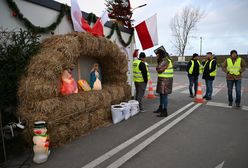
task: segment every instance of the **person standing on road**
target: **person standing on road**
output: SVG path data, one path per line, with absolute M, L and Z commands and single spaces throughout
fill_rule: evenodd
M 186 69 L 188 73 L 189 83 L 189 89 L 190 97 L 193 98 L 195 98 L 193 97 L 197 95 L 196 94 L 198 87 L 198 77 L 201 72 L 202 74 L 202 71 L 203 69 L 201 64 L 199 60 L 198 59 L 198 54 L 196 53 L 194 53 L 191 60 L 189 61 L 187 65 L 187 69 Z M 192 88 L 194 84 L 194 95 L 193 92 Z
M 205 98 L 207 100 L 211 100 L 212 98 L 213 86 L 213 82 L 215 78 L 217 71 L 217 63 L 215 59 L 214 60 L 212 52 L 207 52 L 207 59 L 204 65 L 203 72 L 203 77 L 201 78 L 205 79 L 206 88 L 206 92 L 204 97 L 202 98 Z
M 144 96 L 148 80 L 150 79 L 150 73 L 149 73 L 147 65 L 145 64 L 145 60 L 146 56 L 144 52 L 141 52 L 139 55 L 139 59 L 134 60 L 133 63 L 133 79 L 135 84 L 136 94 L 135 99 L 139 102 L 140 112 L 145 112 L 142 101 Z
M 160 97 L 160 105 L 158 109 L 159 110 L 154 111 L 154 113 L 161 113 L 157 116 L 160 117 L 167 117 L 168 115 L 167 111 L 168 101 L 168 94 L 170 94 L 172 93 L 173 75 L 173 65 L 168 53 L 165 51 L 161 49 L 159 49 L 156 51 L 157 59 L 157 65 L 156 70 L 158 73 L 157 85 L 156 92 L 159 93 Z
M 236 50 L 232 50 L 230 53 L 230 57 L 225 60 L 223 64 L 222 69 L 226 74 L 226 79 L 227 83 L 228 93 L 229 106 L 232 106 L 233 102 L 233 95 L 232 97 L 233 86 L 235 83 L 236 97 L 236 101 L 235 99 L 236 107 L 240 107 L 241 97 L 241 84 L 242 74 L 245 70 L 246 68 L 246 64 L 244 60 L 240 57 L 239 57 L 237 52 Z

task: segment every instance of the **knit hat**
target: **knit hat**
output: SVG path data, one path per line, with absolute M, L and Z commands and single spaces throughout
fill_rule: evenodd
M 196 53 L 194 53 L 192 57 L 192 58 L 196 58 L 194 57 L 200 56 Z
M 146 56 L 144 52 L 142 52 L 139 54 L 139 58 L 145 58 Z

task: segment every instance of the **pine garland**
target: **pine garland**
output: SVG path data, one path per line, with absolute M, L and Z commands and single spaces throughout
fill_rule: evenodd
M 24 24 L 27 29 L 33 33 L 38 34 L 51 32 L 50 31 L 56 30 L 55 29 L 60 23 L 62 19 L 65 15 L 67 6 L 63 4 L 61 5 L 61 9 L 59 15 L 57 17 L 56 21 L 50 25 L 46 27 L 42 27 L 33 25 L 27 18 L 23 16 L 23 15 L 20 11 L 16 4 L 13 0 L 6 0 L 7 3 L 10 9 L 14 12 L 15 12 L 17 18 L 21 20 Z
M 13 12 L 15 17 L 16 17 L 23 22 L 26 28 L 30 31 L 35 34 L 39 34 L 48 33 L 55 30 L 56 28 L 60 23 L 63 17 L 66 15 L 68 16 L 68 20 L 70 20 L 70 8 L 66 5 L 62 4 L 61 7 L 59 15 L 57 17 L 56 21 L 50 25 L 46 27 L 42 27 L 33 25 L 21 12 L 16 4 L 13 0 L 6 0 L 7 3 L 9 7 Z M 121 32 L 117 23 L 113 23 L 110 33 L 105 37 L 109 39 L 110 39 L 114 33 L 115 29 L 117 31 L 117 35 L 119 40 L 124 47 L 126 47 L 132 42 L 133 34 L 133 29 L 132 27 L 132 32 L 127 42 L 124 41 L 122 37 Z M 87 20 L 89 24 L 93 22 L 94 23 L 96 22 L 97 18 L 95 14 L 91 13 L 90 13 L 87 18 L 86 20 Z
M 107 36 L 105 37 L 109 39 L 110 39 L 114 33 L 114 30 L 116 30 L 118 38 L 119 38 L 119 40 L 124 47 L 126 47 L 132 42 L 133 34 L 133 29 L 132 27 L 132 32 L 130 36 L 129 37 L 128 41 L 126 42 L 123 40 L 120 29 L 119 30 L 119 26 L 118 23 L 113 23 L 112 27 L 111 28 L 110 34 Z

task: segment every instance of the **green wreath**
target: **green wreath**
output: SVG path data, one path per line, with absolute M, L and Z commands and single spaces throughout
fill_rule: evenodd
M 30 31 L 35 34 L 38 34 L 47 33 L 55 30 L 56 28 L 60 23 L 63 17 L 66 15 L 70 18 L 70 8 L 66 5 L 62 4 L 61 7 L 59 15 L 57 17 L 56 21 L 54 22 L 50 25 L 46 27 L 42 27 L 33 25 L 20 11 L 18 7 L 14 1 L 12 0 L 6 0 L 7 3 L 10 9 L 14 12 L 16 17 L 23 22 L 25 27 Z M 119 40 L 124 47 L 126 47 L 131 43 L 133 36 L 133 30 L 132 28 L 132 32 L 127 42 L 124 41 L 122 37 L 121 32 L 117 23 L 113 23 L 109 35 L 106 36 L 106 38 L 110 39 L 114 33 L 115 29 L 117 31 L 117 35 Z M 95 14 L 91 13 L 90 13 L 87 18 L 86 20 L 87 20 L 89 24 L 93 22 L 94 23 L 96 22 L 97 18 Z

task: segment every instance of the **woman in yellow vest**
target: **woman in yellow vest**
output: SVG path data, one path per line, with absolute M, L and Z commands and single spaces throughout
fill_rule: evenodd
M 158 73 L 157 87 L 156 92 L 159 93 L 160 97 L 160 105 L 158 110 L 154 111 L 154 113 L 161 113 L 157 116 L 160 117 L 167 117 L 168 113 L 167 112 L 168 98 L 168 94 L 171 94 L 172 92 L 173 74 L 173 67 L 172 62 L 167 52 L 161 49 L 156 50 L 157 60 L 158 66 L 157 64 L 156 70 Z
M 222 68 L 222 69 L 226 74 L 227 86 L 228 90 L 228 94 L 229 106 L 232 106 L 233 102 L 233 95 L 232 97 L 233 86 L 235 83 L 236 93 L 236 97 L 235 104 L 236 102 L 236 107 L 240 107 L 241 97 L 241 78 L 242 78 L 241 74 L 245 71 L 246 67 L 245 61 L 241 58 L 239 57 L 237 52 L 236 50 L 232 50 L 230 53 L 231 57 L 227 58 L 224 62 Z

